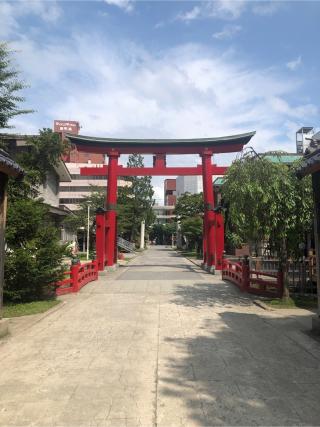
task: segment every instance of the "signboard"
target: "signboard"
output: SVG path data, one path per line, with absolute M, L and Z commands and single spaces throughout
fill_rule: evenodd
M 79 135 L 80 125 L 78 121 L 71 121 L 59 120 L 55 120 L 54 123 L 54 132 L 63 133 L 70 133 L 78 135 L 78 133 Z

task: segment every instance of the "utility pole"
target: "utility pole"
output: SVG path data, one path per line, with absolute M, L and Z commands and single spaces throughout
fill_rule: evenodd
M 87 260 L 89 260 L 89 256 L 90 234 L 90 205 L 88 202 L 87 211 L 87 252 L 86 256 Z
M 145 220 L 142 220 L 141 223 L 140 241 L 140 249 L 144 249 L 145 245 Z

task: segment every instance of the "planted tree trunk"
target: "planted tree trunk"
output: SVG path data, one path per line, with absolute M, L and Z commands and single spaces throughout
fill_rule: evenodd
M 6 190 L 8 177 L 4 173 L 0 173 L 0 182 L 2 183 L 0 186 L 0 321 L 2 317 L 3 301 L 4 274 L 4 259 L 5 255 L 4 251 L 5 247 L 5 229 L 6 219 L 7 197 L 7 192 Z
M 288 258 L 287 243 L 285 237 L 282 241 L 282 246 L 280 252 L 280 271 L 282 272 L 283 276 L 283 292 L 282 299 L 286 300 L 289 299 L 290 295 L 289 290 L 289 283 Z

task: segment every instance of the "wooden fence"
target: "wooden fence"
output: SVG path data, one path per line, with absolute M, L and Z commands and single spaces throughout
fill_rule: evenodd
M 96 260 L 89 262 L 81 264 L 76 264 L 72 265 L 70 270 L 65 272 L 64 275 L 67 277 L 55 284 L 56 288 L 56 295 L 62 295 L 73 292 L 77 292 L 85 285 L 90 282 L 98 279 L 98 265 Z
M 269 273 L 250 269 L 249 265 L 244 262 L 237 262 L 226 259 L 223 259 L 222 279 L 229 281 L 236 285 L 242 292 L 247 292 L 252 294 L 274 298 L 281 298 L 283 295 L 283 275 L 281 272 L 277 273 Z

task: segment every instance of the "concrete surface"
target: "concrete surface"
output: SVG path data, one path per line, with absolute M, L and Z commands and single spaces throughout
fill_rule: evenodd
M 9 332 L 9 323 L 8 319 L 0 319 L 0 338 L 2 338 L 6 336 Z
M 63 297 L 66 305 L 23 330 L 1 341 L 0 400 L 0 426 L 160 426 L 267 425 L 320 425 L 320 344 L 305 333 L 310 327 L 312 314 L 305 310 L 272 312 L 262 310 L 230 284 L 223 283 L 218 276 L 209 275 L 189 261 L 162 247 L 153 247 L 132 261 L 130 265 L 84 287 L 81 292 Z

